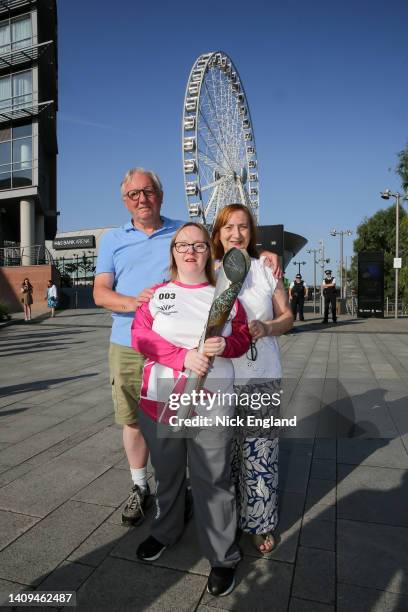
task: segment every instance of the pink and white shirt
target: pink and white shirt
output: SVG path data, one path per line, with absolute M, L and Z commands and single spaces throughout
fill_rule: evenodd
M 137 309 L 132 326 L 132 347 L 147 357 L 144 367 L 140 403 L 140 408 L 155 421 L 161 409 L 168 400 L 169 390 L 183 375 L 185 355 L 189 350 L 197 347 L 205 327 L 215 291 L 215 287 L 207 283 L 188 285 L 175 280 L 155 287 L 155 291 L 150 301 Z M 206 379 L 206 390 L 225 393 L 233 392 L 234 371 L 231 358 L 241 356 L 248 350 L 250 339 L 245 312 L 237 299 L 222 333 L 226 341 L 226 346 L 222 356 L 215 358 Z

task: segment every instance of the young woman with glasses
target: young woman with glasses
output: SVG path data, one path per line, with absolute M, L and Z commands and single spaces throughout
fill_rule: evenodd
M 238 415 L 242 417 L 245 425 L 237 428 L 234 441 L 232 467 L 237 493 L 238 525 L 241 530 L 252 535 L 255 547 L 263 554 L 270 552 L 276 543 L 273 533 L 278 522 L 278 428 L 253 425 L 246 419 L 250 415 L 260 418 L 278 417 L 280 382 L 282 371 L 277 337 L 290 329 L 293 324 L 293 317 L 282 281 L 274 278 L 269 267 L 264 264 L 264 257 L 259 258 L 256 248 L 256 226 L 248 208 L 240 204 L 231 204 L 222 209 L 216 219 L 212 234 L 215 259 L 221 260 L 226 251 L 234 247 L 246 249 L 251 258 L 251 267 L 240 293 L 239 298 L 247 314 L 252 345 L 246 354 L 233 360 L 235 375 L 235 384 L 242 397 L 258 398 L 260 394 L 274 395 L 275 399 L 265 406 L 253 401 L 238 404 Z
M 244 310 L 237 300 L 234 305 L 222 336 L 205 340 L 205 354 L 199 354 L 197 348 L 207 320 L 215 289 L 213 262 L 209 235 L 204 226 L 196 223 L 186 223 L 177 230 L 172 240 L 170 250 L 170 281 L 155 287 L 153 297 L 136 311 L 132 329 L 132 346 L 147 358 L 144 366 L 140 405 L 140 426 L 150 451 L 156 479 L 156 511 L 152 522 L 151 535 L 138 547 L 137 556 L 144 561 L 153 561 L 180 538 L 189 510 L 186 506 L 186 467 L 188 463 L 190 480 L 200 548 L 212 567 L 208 582 L 208 591 L 215 596 L 227 595 L 234 587 L 234 572 L 241 555 L 235 543 L 236 525 L 235 490 L 231 479 L 231 457 L 232 429 L 227 427 L 214 427 L 216 416 L 233 416 L 236 408 L 220 402 L 211 409 L 198 406 L 195 411 L 199 415 L 206 416 L 211 420 L 198 429 L 183 433 L 183 437 L 172 434 L 168 426 L 156 423 L 176 381 L 182 385 L 185 370 L 191 370 L 199 376 L 208 373 L 204 388 L 210 392 L 233 393 L 234 372 L 231 358 L 245 354 L 249 347 L 250 339 Z

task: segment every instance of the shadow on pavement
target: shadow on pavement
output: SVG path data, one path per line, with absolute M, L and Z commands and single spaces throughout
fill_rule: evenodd
M 89 374 L 84 374 L 80 375 L 61 378 L 49 379 L 42 380 L 29 383 L 25 383 L 3 387 L 0 388 L 0 397 L 11 395 L 23 392 L 32 391 L 39 391 L 48 389 L 52 385 L 63 383 L 74 380 L 78 380 L 95 376 L 97 376 L 97 373 L 91 373 Z

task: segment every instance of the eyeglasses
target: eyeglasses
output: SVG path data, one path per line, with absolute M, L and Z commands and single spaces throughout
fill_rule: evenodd
M 207 242 L 185 243 L 187 242 L 176 242 L 173 246 L 178 253 L 184 253 L 188 252 L 190 246 L 191 248 L 192 246 L 193 251 L 198 253 L 202 253 L 206 252 L 209 246 Z
M 251 361 L 256 361 L 258 354 L 258 352 L 256 346 L 256 341 L 251 341 L 249 349 L 246 354 L 247 359 Z
M 142 191 L 145 197 L 145 198 L 149 198 L 156 194 L 156 190 L 151 188 L 145 188 L 141 189 L 134 189 L 129 191 L 124 195 L 133 201 L 137 201 L 139 198 Z

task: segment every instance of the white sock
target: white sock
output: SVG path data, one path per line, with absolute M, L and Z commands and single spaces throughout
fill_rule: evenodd
M 143 468 L 130 468 L 132 480 L 134 484 L 134 485 L 138 485 L 141 489 L 146 489 L 146 480 L 147 468 L 145 467 Z

